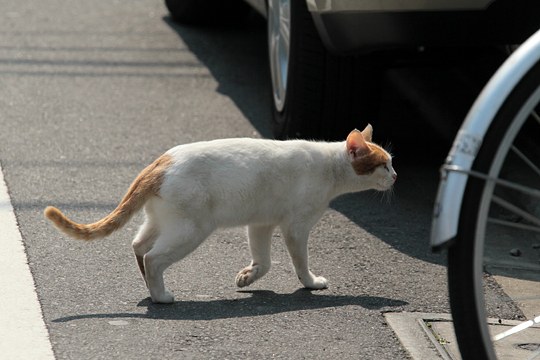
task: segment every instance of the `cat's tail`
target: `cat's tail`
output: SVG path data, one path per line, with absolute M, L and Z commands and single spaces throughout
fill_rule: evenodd
M 73 221 L 66 217 L 61 211 L 54 207 L 50 206 L 44 210 L 45 217 L 52 221 L 57 228 L 69 236 L 75 238 L 85 240 L 90 240 L 102 238 L 107 236 L 127 223 L 132 216 L 142 207 L 151 196 L 158 194 L 162 183 L 165 172 L 172 163 L 172 159 L 169 154 L 163 155 L 142 171 L 133 182 L 125 195 L 117 207 L 108 215 L 102 219 L 94 223 L 88 224 L 80 224 Z

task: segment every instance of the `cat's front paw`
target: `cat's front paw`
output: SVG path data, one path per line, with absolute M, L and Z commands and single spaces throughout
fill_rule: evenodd
M 152 301 L 154 303 L 169 304 L 174 303 L 174 297 L 169 291 L 165 290 L 162 294 L 156 295 L 151 295 Z
M 303 285 L 308 289 L 313 289 L 317 290 L 324 289 L 328 288 L 328 282 L 325 277 L 318 276 L 314 276 L 307 281 L 303 281 Z
M 243 287 L 248 286 L 251 284 L 255 281 L 258 269 L 257 267 L 248 266 L 240 271 L 237 275 L 235 281 L 237 286 L 239 287 Z

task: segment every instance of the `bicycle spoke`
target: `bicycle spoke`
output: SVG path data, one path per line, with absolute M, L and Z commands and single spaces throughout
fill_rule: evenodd
M 515 183 L 507 180 L 491 177 L 485 174 L 472 170 L 466 170 L 458 166 L 454 165 L 443 165 L 441 169 L 443 171 L 454 172 L 466 174 L 470 176 L 482 179 L 488 181 L 492 181 L 496 184 L 511 189 L 518 191 L 526 195 L 529 195 L 533 197 L 540 198 L 540 190 L 535 189 L 531 187 Z
M 522 230 L 526 230 L 540 233 L 540 227 L 518 223 L 492 218 L 487 218 L 488 222 L 493 224 L 520 229 Z
M 493 341 L 498 341 L 524 330 L 536 324 L 540 324 L 540 316 L 538 316 L 534 318 L 534 319 L 526 321 L 503 332 L 494 336 L 493 337 Z
M 533 110 L 531 113 L 531 114 L 536 121 L 540 124 L 540 117 L 537 113 L 536 110 Z
M 511 148 L 513 152 L 529 166 L 536 174 L 540 176 L 540 167 L 536 166 L 528 157 L 515 146 L 512 146 Z
M 537 216 L 533 215 L 513 204 L 493 194 L 493 202 L 507 210 L 514 213 L 518 215 L 527 221 L 531 222 L 533 224 L 540 226 L 540 220 Z

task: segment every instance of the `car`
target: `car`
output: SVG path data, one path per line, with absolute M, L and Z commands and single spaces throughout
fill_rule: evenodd
M 431 47 L 446 48 L 519 44 L 539 28 L 540 22 L 537 18 L 540 2 L 536 0 L 297 0 L 164 0 L 172 17 L 177 22 L 203 25 L 228 22 L 235 23 L 244 18 L 252 7 L 267 19 L 269 59 L 272 89 L 272 109 L 275 138 L 335 138 L 349 130 L 351 120 L 358 122 L 372 121 L 376 116 L 381 77 L 385 70 L 403 58 L 414 61 L 414 54 Z

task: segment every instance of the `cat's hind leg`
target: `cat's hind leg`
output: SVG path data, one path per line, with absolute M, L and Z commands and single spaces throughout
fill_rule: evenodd
M 271 259 L 270 255 L 271 249 L 271 239 L 275 226 L 261 225 L 248 225 L 248 241 L 252 258 L 252 263 L 239 272 L 236 277 L 236 283 L 238 287 L 244 287 L 249 285 L 266 274 L 269 270 L 271 266 Z
M 172 264 L 180 260 L 197 248 L 211 233 L 215 229 L 209 226 L 202 226 L 189 219 L 170 219 L 165 225 L 161 225 L 159 234 L 152 248 L 144 256 L 144 266 L 147 284 L 153 303 L 170 303 L 174 302 L 174 296 L 165 288 L 163 278 L 163 272 Z
M 308 252 L 308 238 L 311 227 L 307 227 L 305 223 L 303 224 L 290 224 L 281 227 L 284 234 L 286 245 L 294 266 L 298 278 L 305 288 L 312 289 L 324 289 L 328 287 L 328 281 L 323 277 L 314 275 L 309 269 Z
M 133 250 L 137 261 L 137 264 L 144 280 L 146 281 L 146 277 L 144 265 L 144 256 L 152 247 L 158 236 L 158 231 L 152 220 L 148 216 L 145 221 L 141 226 L 137 234 L 132 243 Z

